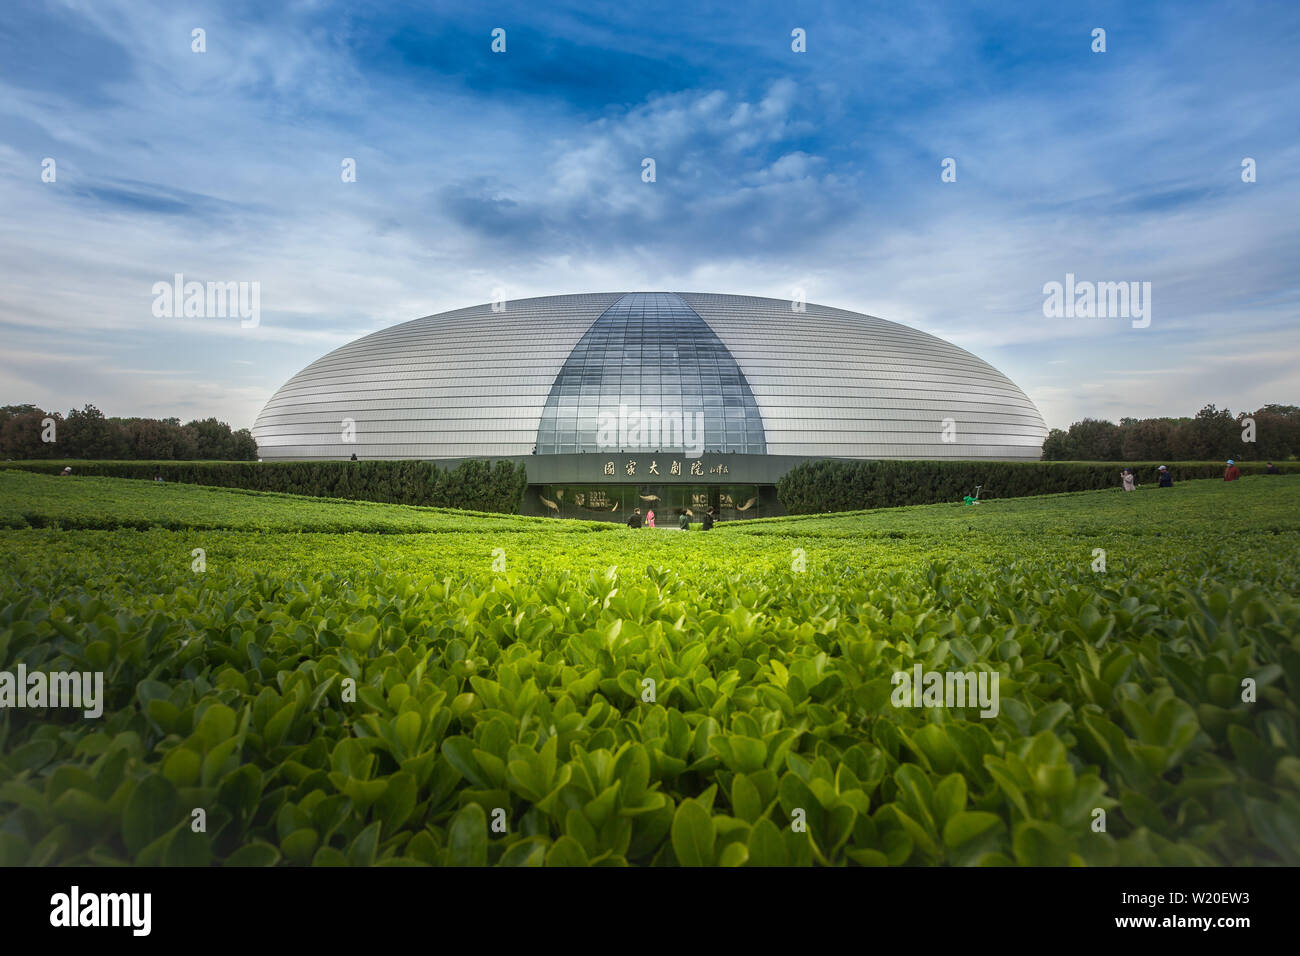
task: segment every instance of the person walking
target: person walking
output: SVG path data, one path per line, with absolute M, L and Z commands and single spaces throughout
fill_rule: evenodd
M 631 516 L 629 516 L 627 523 L 628 527 L 635 529 L 638 529 L 642 527 L 642 516 L 639 508 L 637 508 Z
M 1226 460 L 1227 467 L 1225 470 L 1224 478 L 1225 482 L 1234 481 L 1241 477 L 1241 473 L 1233 460 Z
M 690 531 L 690 517 L 685 510 L 682 510 L 679 515 L 679 528 L 683 531 Z
M 702 520 L 702 530 L 706 531 L 711 530 L 714 524 L 714 520 L 713 509 L 710 507 L 707 511 Z
M 1168 488 L 1172 487 L 1173 483 L 1171 474 L 1165 465 L 1160 465 L 1158 471 L 1158 486 L 1162 488 Z
M 1133 473 L 1130 469 L 1126 468 L 1121 472 L 1123 490 L 1127 492 L 1135 490 L 1135 477 Z
M 647 511 L 646 518 L 646 526 L 651 529 L 655 528 L 655 515 L 653 509 Z

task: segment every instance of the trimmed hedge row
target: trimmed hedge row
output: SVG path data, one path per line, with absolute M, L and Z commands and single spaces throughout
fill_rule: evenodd
M 979 498 L 1007 498 L 1119 487 L 1122 467 L 1133 468 L 1138 484 L 1156 484 L 1158 463 L 1009 462 L 991 461 L 918 461 L 912 460 L 828 461 L 807 462 L 795 467 L 777 482 L 778 497 L 791 515 L 863 510 L 872 508 L 959 501 L 980 486 Z M 1225 466 L 1222 462 L 1186 462 L 1168 464 L 1175 483 L 1191 479 L 1222 478 Z M 1244 475 L 1264 473 L 1265 463 L 1237 463 Z M 1300 473 L 1300 462 L 1276 463 L 1282 473 Z
M 165 481 L 313 496 L 517 514 L 527 485 L 526 467 L 507 461 L 466 460 L 453 469 L 444 469 L 429 461 L 399 460 L 364 461 L 224 462 L 40 461 L 4 462 L 0 466 L 56 475 L 66 465 L 72 465 L 74 475 L 142 479 L 150 480 L 159 474 Z

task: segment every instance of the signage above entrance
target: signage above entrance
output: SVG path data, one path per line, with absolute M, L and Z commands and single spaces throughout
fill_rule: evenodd
M 603 462 L 603 478 L 645 478 L 668 479 L 681 478 L 688 479 L 710 475 L 729 475 L 729 468 L 726 463 L 710 461 L 706 459 L 685 459 L 662 456 L 639 456 L 607 459 Z

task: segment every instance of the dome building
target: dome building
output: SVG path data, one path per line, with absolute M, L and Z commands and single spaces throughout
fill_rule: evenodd
M 699 514 L 710 505 L 725 518 L 781 514 L 774 482 L 796 464 L 813 458 L 1037 460 L 1048 429 L 1029 398 L 1001 372 L 951 343 L 890 321 L 818 305 L 734 295 L 641 292 L 552 296 L 471 307 L 421 318 L 369 334 L 314 361 L 278 389 L 252 428 L 262 460 L 411 458 L 447 461 L 507 458 L 526 464 L 530 481 L 524 512 L 622 520 L 633 507 Z

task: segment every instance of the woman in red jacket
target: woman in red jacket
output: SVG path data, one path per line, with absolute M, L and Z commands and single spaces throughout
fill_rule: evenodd
M 1238 479 L 1241 475 L 1240 471 L 1233 460 L 1228 460 L 1224 478 L 1225 481 L 1233 481 Z

